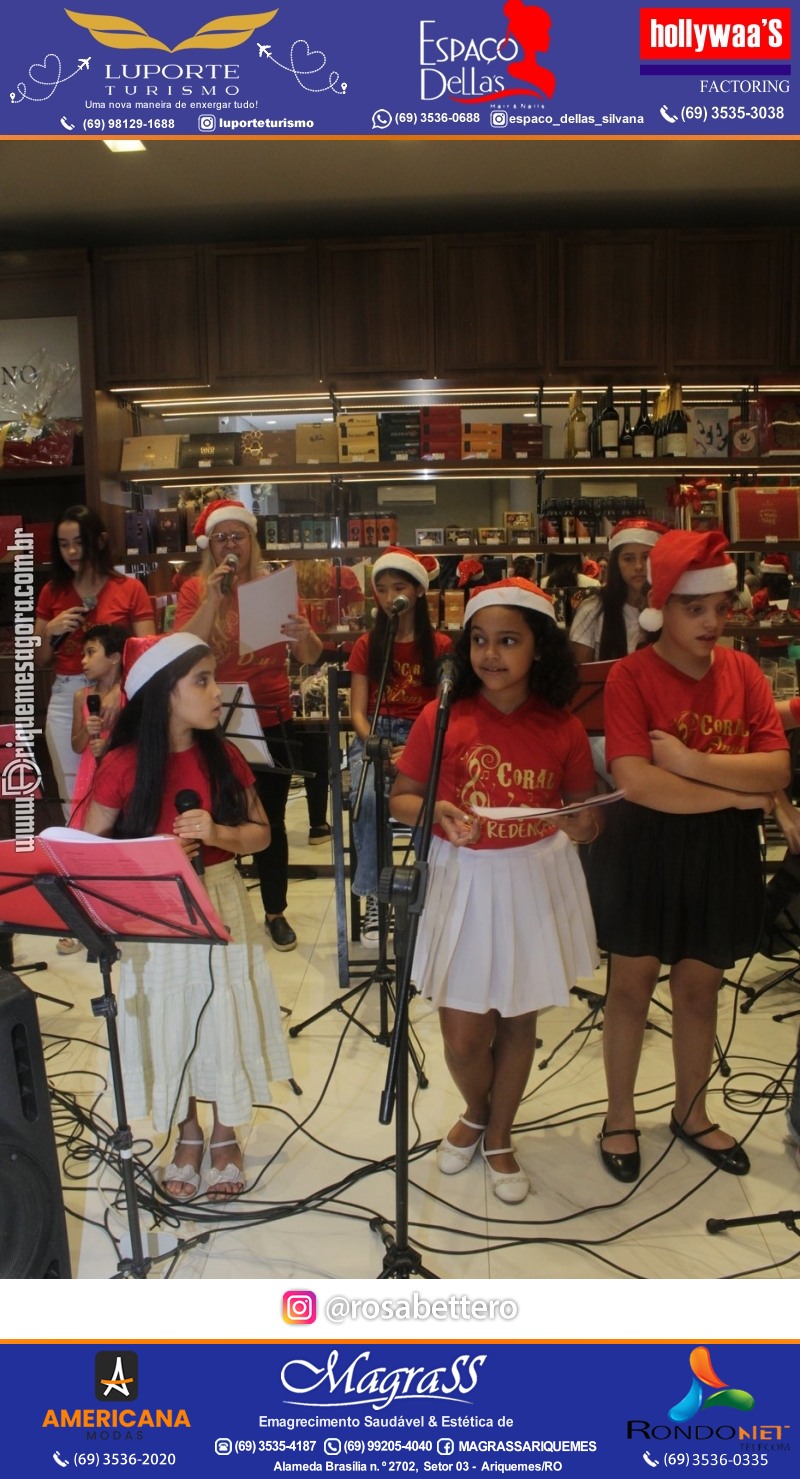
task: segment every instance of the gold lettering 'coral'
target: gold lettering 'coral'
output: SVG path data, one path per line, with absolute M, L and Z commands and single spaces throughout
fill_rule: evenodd
M 229 49 L 243 44 L 259 29 L 271 21 L 277 13 L 277 9 L 269 12 L 246 15 L 221 17 L 205 24 L 192 36 L 172 47 L 148 34 L 144 28 L 135 22 L 123 17 L 82 13 L 65 10 L 66 15 L 77 25 L 88 30 L 93 39 L 103 46 L 119 49 L 157 49 L 171 53 L 186 49 Z

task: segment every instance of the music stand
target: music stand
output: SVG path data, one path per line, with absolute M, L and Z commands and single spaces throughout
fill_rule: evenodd
M 256 775 L 286 775 L 303 778 L 311 777 L 313 772 L 295 768 L 292 747 L 279 706 L 256 705 L 249 684 L 220 683 L 223 708 L 221 726 L 224 736 L 238 748 Z M 289 761 L 288 765 L 276 765 L 265 738 L 257 710 L 271 707 L 274 711 L 281 737 L 278 742 L 285 751 Z M 317 877 L 316 869 L 289 864 L 287 868 L 287 876 L 295 879 L 312 880 Z M 253 874 L 248 866 L 246 873 L 241 869 L 244 877 L 251 878 Z
M 159 837 L 120 843 L 65 828 L 54 828 L 33 839 L 33 849 L 18 853 L 13 842 L 0 842 L 0 924 L 16 926 L 28 933 L 62 935 L 65 928 L 96 957 L 103 983 L 103 996 L 91 1000 L 93 1015 L 105 1018 L 117 1123 L 108 1143 L 119 1159 L 132 1256 L 118 1262 L 119 1274 L 143 1279 L 157 1258 L 144 1258 L 133 1164 L 132 1133 L 128 1124 L 116 1021 L 117 1007 L 111 984 L 111 967 L 119 957 L 118 940 L 227 944 L 230 937 L 176 838 Z M 160 1257 L 174 1257 L 174 1249 Z M 128 901 L 137 898 L 136 908 Z

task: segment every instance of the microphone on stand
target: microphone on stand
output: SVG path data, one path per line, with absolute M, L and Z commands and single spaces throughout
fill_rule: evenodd
M 201 805 L 201 799 L 198 793 L 191 789 L 182 789 L 175 795 L 174 804 L 179 815 L 194 809 L 199 809 Z M 195 872 L 200 876 L 204 875 L 204 865 L 201 851 L 191 859 L 191 865 Z
M 83 600 L 83 604 L 80 625 L 83 625 L 85 618 L 97 607 L 97 597 L 88 594 Z M 69 636 L 77 632 L 78 628 L 74 628 L 72 632 L 65 631 L 57 634 L 51 638 L 50 643 L 51 652 L 57 651 L 63 641 Z
M 404 613 L 409 608 L 411 603 L 408 597 L 401 595 L 394 599 L 388 613 L 389 616 L 398 616 Z M 379 609 L 377 606 L 372 608 L 372 619 L 374 620 L 378 614 Z
M 456 676 L 456 663 L 453 657 L 445 657 L 441 662 L 439 672 L 439 709 L 447 708 L 451 698 Z
M 239 564 L 239 556 L 235 553 L 231 552 L 225 558 L 224 563 L 227 567 L 226 572 L 221 581 L 220 586 L 221 594 L 225 596 L 229 595 L 232 589 L 234 576 Z

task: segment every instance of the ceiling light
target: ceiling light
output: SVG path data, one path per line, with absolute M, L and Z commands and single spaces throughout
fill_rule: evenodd
M 104 138 L 102 141 L 109 150 L 114 153 L 127 153 L 145 151 L 145 144 L 138 138 L 126 138 L 114 139 Z

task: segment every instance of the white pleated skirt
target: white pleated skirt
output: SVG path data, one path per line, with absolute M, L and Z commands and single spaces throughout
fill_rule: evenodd
M 257 925 L 248 894 L 232 859 L 208 868 L 203 881 L 215 908 L 234 938 L 227 946 L 186 943 L 122 944 L 118 993 L 118 1024 L 127 1112 L 132 1119 L 150 1116 L 156 1131 L 164 1132 L 187 1117 L 189 1097 L 216 1102 L 219 1120 L 231 1126 L 249 1123 L 253 1105 L 270 1103 L 269 1079 L 284 1080 L 291 1076 L 291 1065 L 281 1022 L 280 1008 L 265 954 L 265 935 Z
M 498 850 L 455 848 L 437 836 L 431 841 L 429 886 L 415 949 L 412 978 L 420 994 L 437 1006 L 481 1014 L 494 1009 L 507 1018 L 570 1002 L 569 992 L 578 977 L 591 977 L 598 962 L 594 923 L 581 864 L 576 849 L 561 831 L 528 846 Z

